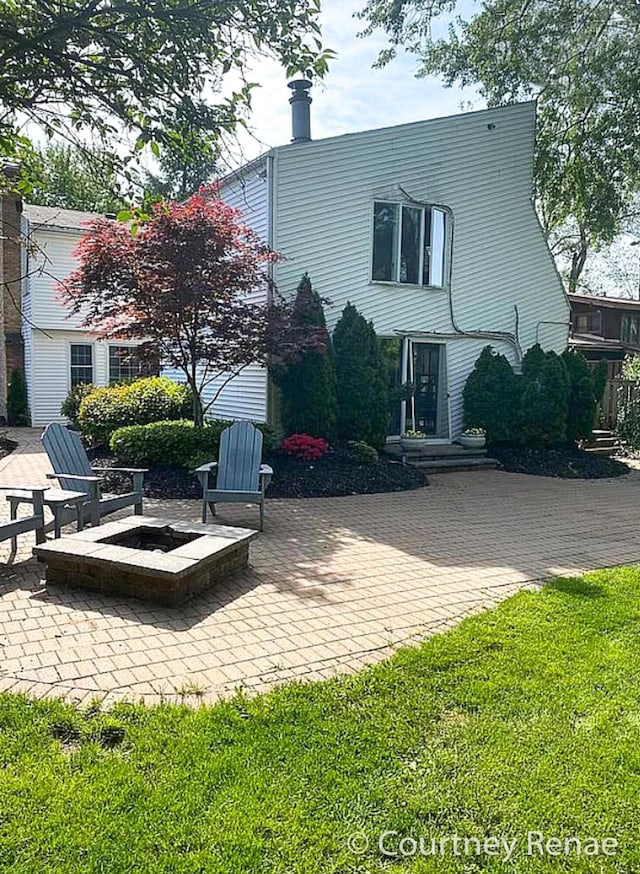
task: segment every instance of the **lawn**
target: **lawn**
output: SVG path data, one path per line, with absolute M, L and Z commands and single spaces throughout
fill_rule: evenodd
M 591 574 L 581 580 L 559 580 L 541 592 L 521 594 L 450 632 L 351 678 L 304 686 L 289 686 L 250 701 L 242 698 L 208 709 L 120 707 L 105 715 L 96 708 L 80 712 L 58 703 L 31 703 L 13 695 L 0 698 L 0 870 L 15 874 L 145 872 L 184 872 L 344 874 L 351 872 L 640 872 L 640 569 L 628 568 Z M 539 844 L 527 855 L 527 833 L 533 830 L 551 838 L 577 837 L 590 849 L 587 839 L 617 839 L 615 855 L 576 855 L 539 855 Z M 485 854 L 455 855 L 452 837 L 517 841 L 510 859 Z M 397 852 L 401 838 L 448 838 L 441 856 L 386 856 L 375 844 L 383 831 L 385 852 Z M 362 832 L 370 842 L 362 856 L 349 851 L 347 837 Z M 402 847 L 410 855 L 410 839 Z

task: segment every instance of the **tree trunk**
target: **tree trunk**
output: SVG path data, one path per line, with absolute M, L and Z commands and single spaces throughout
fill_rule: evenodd
M 588 253 L 588 245 L 585 232 L 583 228 L 580 229 L 580 242 L 578 250 L 573 253 L 572 258 L 571 268 L 568 280 L 568 289 L 569 293 L 575 293 L 577 289 L 577 285 L 586 261 Z

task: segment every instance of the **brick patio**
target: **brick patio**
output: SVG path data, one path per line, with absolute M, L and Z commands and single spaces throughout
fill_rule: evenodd
M 13 565 L 0 565 L 0 690 L 23 691 L 36 696 L 60 696 L 84 702 L 99 697 L 112 700 L 212 700 L 240 686 L 254 691 L 291 678 L 316 679 L 358 669 L 388 656 L 398 645 L 415 642 L 527 586 L 536 585 L 552 573 L 573 574 L 587 569 L 640 561 L 637 510 L 640 499 L 640 472 L 635 470 L 622 480 L 564 481 L 494 472 L 433 476 L 430 487 L 413 492 L 328 499 L 269 501 L 264 532 L 251 547 L 251 570 L 180 607 L 167 609 L 135 601 L 42 585 L 42 567 L 30 557 L 33 536 L 23 535 Z M 38 432 L 24 429 L 16 433 L 20 449 L 0 463 L 0 484 L 45 481 L 48 465 L 38 446 Z M 148 501 L 146 513 L 188 520 L 198 519 L 200 507 L 196 501 Z M 256 525 L 257 509 L 228 505 L 219 517 L 233 524 Z M 9 542 L 0 543 L 0 562 L 8 561 Z

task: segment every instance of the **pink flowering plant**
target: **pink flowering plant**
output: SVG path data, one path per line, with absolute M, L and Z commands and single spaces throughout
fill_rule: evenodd
M 322 438 L 318 438 L 305 434 L 293 434 L 282 441 L 280 448 L 283 453 L 292 456 L 298 460 L 310 462 L 320 460 L 328 449 L 329 445 L 327 441 Z

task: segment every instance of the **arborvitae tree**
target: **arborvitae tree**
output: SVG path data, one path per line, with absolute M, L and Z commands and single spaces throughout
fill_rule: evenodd
M 336 363 L 338 407 L 338 434 L 341 439 L 347 440 L 364 441 L 377 448 L 381 448 L 386 441 L 388 420 L 387 377 L 377 337 L 372 323 L 367 321 L 352 304 L 348 303 L 336 325 L 333 336 L 333 344 Z
M 514 428 L 516 421 L 518 382 L 511 365 L 505 356 L 495 352 L 491 346 L 487 346 L 483 350 L 466 382 L 463 393 L 465 428 L 485 428 L 488 442 L 508 442 L 514 440 Z
M 594 395 L 594 387 L 590 367 L 581 353 L 566 349 L 562 356 L 567 372 L 569 383 L 569 399 L 566 429 L 567 440 L 574 441 L 591 438 L 595 420 L 596 402 Z
M 553 352 L 545 353 L 537 344 L 524 355 L 522 366 L 522 389 L 520 401 L 520 423 L 522 439 L 528 444 L 538 446 L 561 442 L 566 439 L 566 427 L 569 404 L 569 384 L 566 367 L 561 357 Z
M 605 389 L 608 379 L 608 362 L 605 360 L 600 360 L 593 369 L 591 369 L 593 392 L 595 400 L 598 405 L 602 403 Z
M 335 363 L 331 339 L 328 333 L 321 300 L 317 293 L 313 290 L 309 276 L 305 272 L 298 287 L 292 313 L 292 320 L 295 325 L 308 330 L 314 328 L 325 335 L 324 349 L 312 348 L 305 350 L 294 363 L 288 366 L 278 378 L 282 394 L 281 416 L 284 429 L 287 434 L 302 433 L 331 440 L 335 437 L 337 416 L 336 377 Z
M 22 369 L 14 369 L 11 374 L 7 395 L 7 418 L 9 425 L 18 426 L 26 426 L 30 424 L 27 399 L 26 385 Z

